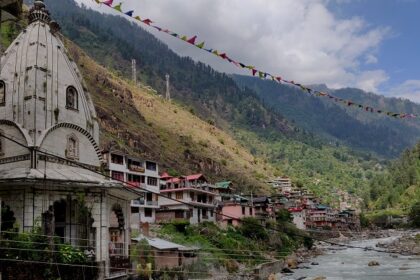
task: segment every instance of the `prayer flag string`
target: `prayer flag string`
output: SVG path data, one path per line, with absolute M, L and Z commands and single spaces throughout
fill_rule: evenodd
M 340 103 L 349 107 L 353 107 L 361 109 L 367 112 L 382 114 L 390 117 L 403 119 L 418 118 L 418 115 L 409 113 L 398 113 L 385 111 L 344 99 L 337 97 L 325 92 L 312 89 L 304 85 L 297 83 L 292 80 L 287 80 L 279 76 L 274 75 L 258 69 L 254 66 L 251 66 L 233 59 L 226 54 L 214 49 L 206 48 L 204 41 L 196 43 L 198 37 L 194 36 L 190 37 L 185 35 L 180 35 L 167 29 L 162 28 L 154 24 L 152 20 L 148 18 L 143 19 L 139 16 L 134 16 L 134 10 L 130 10 L 125 12 L 122 9 L 123 2 L 120 2 L 114 6 L 114 0 L 108 0 L 104 1 L 96 0 L 92 0 L 99 4 L 103 4 L 116 11 L 153 28 L 161 32 L 166 33 L 185 42 L 214 55 L 233 64 L 235 66 L 243 69 L 250 70 L 250 74 L 253 76 L 257 76 L 262 79 L 271 79 L 271 80 L 281 84 L 287 84 L 299 88 L 303 91 L 313 96 L 321 97 L 325 97 L 337 103 Z

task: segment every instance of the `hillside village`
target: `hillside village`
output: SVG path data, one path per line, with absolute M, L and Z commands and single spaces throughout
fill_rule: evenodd
M 184 221 L 193 225 L 206 222 L 217 223 L 222 229 L 230 226 L 239 227 L 243 219 L 249 217 L 255 218 L 263 225 L 276 220 L 276 213 L 282 210 L 287 210 L 297 228 L 321 233 L 332 232 L 360 231 L 359 211 L 353 208 L 360 201 L 343 192 L 339 193 L 340 198 L 339 208 L 335 208 L 328 205 L 322 204 L 322 200 L 306 189 L 294 187 L 289 177 L 280 177 L 267 182 L 273 188 L 273 196 L 261 196 L 257 194 L 243 194 L 235 192 L 235 188 L 230 181 L 214 182 L 209 182 L 204 174 L 192 174 L 184 176 L 171 176 L 166 172 L 160 169 L 158 164 L 153 161 L 136 158 L 120 151 L 111 151 L 103 151 L 106 167 L 110 180 L 118 182 L 124 182 L 128 187 L 140 189 L 143 193 L 139 198 L 131 201 L 131 215 L 130 219 L 131 231 L 137 234 L 131 241 L 136 242 L 145 238 L 156 251 L 162 250 L 158 243 L 165 244 L 169 242 L 180 251 L 198 251 L 198 248 L 188 248 L 181 244 L 175 244 L 167 240 L 160 239 L 149 229 L 161 224 Z M 176 264 L 170 262 L 171 258 L 159 257 L 159 263 L 175 267 L 184 264 L 183 260 Z M 116 238 L 113 247 L 118 248 L 123 247 Z
M 137 262 L 133 262 L 133 252 L 142 256 L 135 256 L 143 261 L 150 253 L 153 270 L 180 270 L 198 262 L 203 251 L 202 247 L 178 242 L 158 230 L 170 225 L 186 230 L 186 226 L 200 226 L 210 232 L 213 226 L 218 230 L 233 231 L 242 227 L 250 219 L 265 230 L 277 222 L 279 215 L 287 213 L 286 221 L 294 224 L 293 230 L 310 235 L 336 235 L 361 231 L 360 219 L 362 199 L 343 190 L 335 190 L 329 203 L 301 184 L 295 182 L 285 174 L 279 177 L 271 173 L 272 177 L 261 185 L 246 188 L 236 180 L 227 176 L 222 180 L 216 180 L 211 168 L 195 168 L 202 173 L 182 174 L 176 171 L 176 163 L 159 162 L 152 157 L 142 156 L 115 139 L 124 138 L 125 134 L 117 129 L 112 137 L 101 126 L 111 119 L 118 124 L 118 119 L 98 110 L 95 103 L 99 97 L 91 97 L 79 67 L 87 68 L 92 66 L 78 65 L 80 57 L 73 59 L 74 45 L 67 46 L 61 34 L 59 24 L 52 20 L 44 2 L 37 0 L 28 13 L 29 24 L 15 40 L 1 58 L 0 89 L 0 198 L 2 212 L 0 229 L 6 245 L 12 247 L 0 253 L 0 258 L 12 255 L 24 259 L 10 244 L 21 238 L 20 234 L 35 234 L 51 251 L 64 249 L 63 245 L 74 246 L 83 256 L 83 262 L 91 264 L 100 279 L 114 279 L 138 272 Z M 105 84 L 115 96 L 119 93 L 104 73 L 98 71 L 95 77 L 86 78 L 96 80 L 99 92 Z M 17 265 L 11 259 L 0 266 L 0 274 L 9 275 Z M 139 147 L 146 145 L 138 135 L 130 134 L 128 146 Z M 142 85 L 155 99 L 174 104 L 169 97 L 165 99 L 149 86 Z M 212 161 L 210 165 L 220 174 L 230 174 L 224 170 L 227 164 Z M 153 107 L 153 102 L 131 98 L 119 102 L 131 102 Z M 243 169 L 257 160 L 247 153 Z M 23 266 L 20 279 L 26 279 L 31 268 Z M 194 150 L 190 149 L 186 158 L 191 158 L 191 165 L 200 165 L 192 161 Z M 128 86 L 135 88 L 141 87 L 135 80 Z M 121 86 L 125 95 L 133 95 L 128 89 Z M 47 255 L 39 261 L 51 262 Z M 33 249 L 44 252 L 46 246 Z M 218 145 L 226 145 L 219 137 Z M 256 177 L 247 170 L 247 177 Z M 271 262 L 279 256 L 270 256 Z M 142 245 L 148 247 L 138 252 Z M 258 168 L 265 169 L 259 162 Z
M 104 156 L 107 170 L 111 179 L 120 182 L 126 182 L 127 186 L 141 189 L 144 193 L 141 197 L 131 202 L 131 221 L 132 229 L 140 229 L 147 228 L 149 224 L 169 222 L 176 220 L 186 220 L 193 225 L 202 222 L 216 222 L 224 226 L 232 225 L 237 227 L 243 217 L 255 217 L 263 224 L 271 219 L 275 219 L 276 211 L 287 209 L 291 214 L 295 225 L 300 229 L 339 230 L 345 231 L 352 230 L 360 230 L 358 218 L 359 211 L 351 207 L 358 201 L 352 198 L 346 193 L 340 192 L 340 205 L 338 209 L 328 205 L 322 204 L 322 200 L 306 189 L 293 187 L 289 177 L 280 177 L 267 182 L 273 189 L 273 196 L 260 196 L 256 194 L 248 194 L 236 193 L 231 181 L 215 182 L 209 182 L 203 174 L 194 174 L 176 177 L 171 176 L 166 172 L 160 170 L 156 162 L 136 158 L 118 151 L 105 151 Z

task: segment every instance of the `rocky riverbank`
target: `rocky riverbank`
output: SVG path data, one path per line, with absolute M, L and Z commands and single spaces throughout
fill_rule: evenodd
M 313 259 L 319 256 L 328 253 L 328 252 L 335 253 L 339 251 L 348 249 L 344 246 L 334 245 L 322 242 L 315 242 L 314 247 L 310 250 L 303 248 L 299 249 L 285 259 L 284 267 L 281 273 L 285 275 L 294 273 L 294 271 L 302 269 L 310 269 L 315 266 L 320 265 Z M 331 238 L 326 240 L 334 243 L 341 244 L 346 244 L 353 241 L 364 240 L 369 240 L 373 239 L 386 238 L 401 235 L 402 232 L 395 230 L 389 229 L 391 230 L 369 230 L 358 232 L 343 232 L 345 233 L 337 232 L 336 234 L 337 238 Z
M 391 253 L 397 254 L 408 255 L 420 255 L 420 232 L 408 231 L 409 232 L 404 232 L 402 236 L 396 239 L 389 242 L 377 242 L 376 247 L 385 249 Z

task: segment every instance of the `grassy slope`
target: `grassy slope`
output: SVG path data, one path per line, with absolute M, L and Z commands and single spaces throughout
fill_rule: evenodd
M 252 186 L 264 188 L 263 181 L 273 175 L 273 168 L 254 157 L 228 134 L 202 120 L 182 106 L 175 103 L 166 101 L 152 92 L 143 88 L 137 87 L 112 73 L 96 63 L 71 42 L 67 41 L 67 46 L 71 56 L 79 66 L 82 72 L 97 109 L 99 121 L 102 128 L 101 141 L 102 146 L 107 146 L 111 141 L 115 141 L 120 147 L 140 156 L 144 156 L 157 161 L 166 168 L 172 168 L 184 174 L 192 172 L 203 172 L 213 179 L 232 179 L 242 188 Z M 134 145 L 134 141 L 138 141 L 138 146 Z

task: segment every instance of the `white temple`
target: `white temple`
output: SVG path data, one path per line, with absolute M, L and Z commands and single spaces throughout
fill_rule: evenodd
M 36 1 L 29 14 L 29 24 L 9 47 L 1 58 L 0 81 L 0 133 L 6 137 L 0 137 L 0 200 L 2 209 L 13 217 L 13 224 L 9 221 L 1 221 L 1 231 L 8 231 L 16 228 L 20 231 L 29 231 L 35 226 L 43 227 L 45 235 L 53 235 L 61 237 L 62 241 L 77 245 L 82 243 L 95 251 L 95 259 L 101 268 L 101 279 L 113 276 L 116 268 L 127 259 L 130 238 L 129 234 L 130 200 L 137 198 L 139 194 L 125 188 L 120 184 L 112 183 L 98 173 L 102 163 L 102 157 L 98 146 L 99 138 L 99 129 L 93 104 L 76 64 L 70 59 L 60 38 L 59 25 L 51 19 L 43 1 Z

